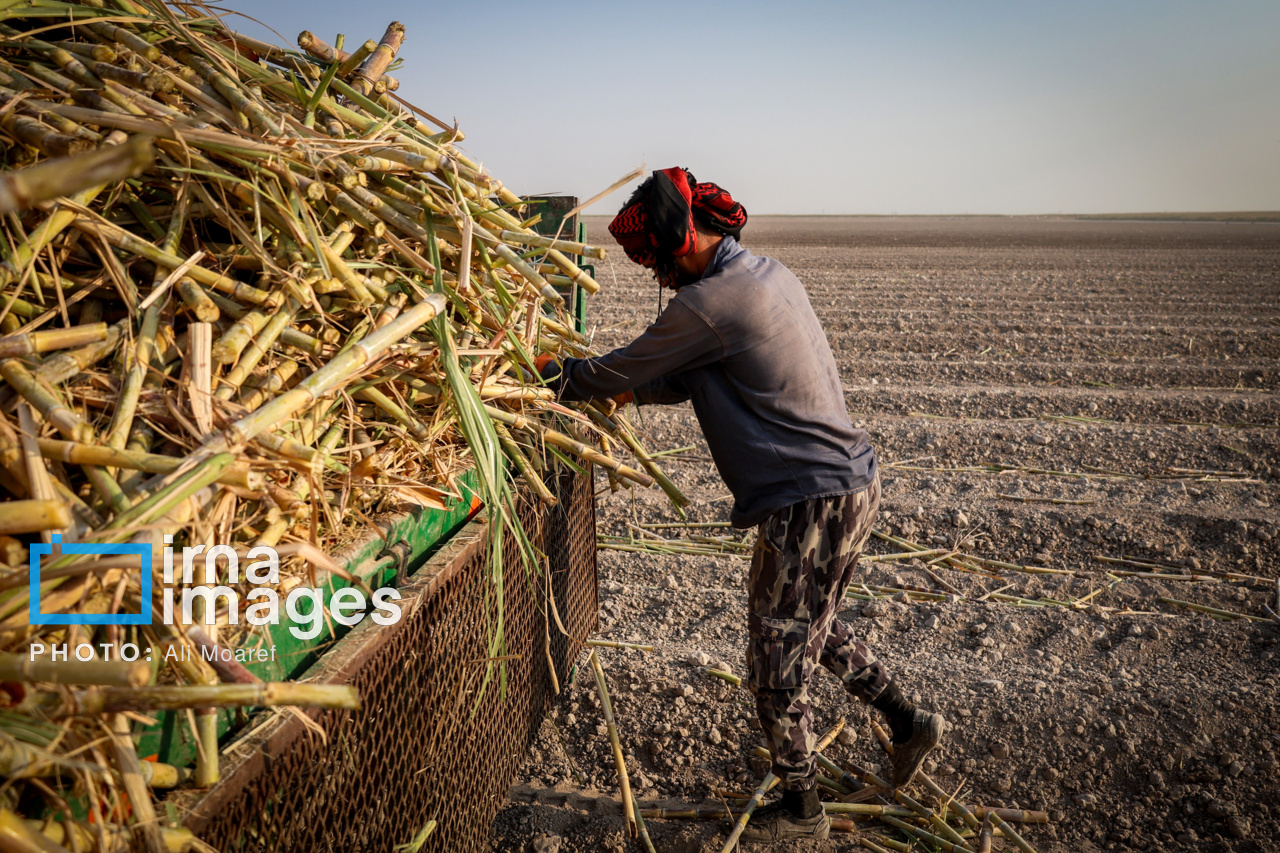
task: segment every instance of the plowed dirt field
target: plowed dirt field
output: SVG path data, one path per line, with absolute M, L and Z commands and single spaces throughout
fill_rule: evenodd
M 884 500 L 877 529 L 936 552 L 925 559 L 866 562 L 843 615 L 923 706 L 943 712 L 952 730 L 925 770 L 967 804 L 1043 810 L 1051 823 L 1022 827 L 1024 838 L 1042 853 L 1102 850 L 1280 851 L 1280 623 L 1267 618 L 1280 601 L 1280 223 L 1102 221 L 1016 218 L 757 218 L 748 224 L 743 244 L 788 265 L 804 283 L 837 358 L 852 419 L 869 430 L 882 466 Z M 749 693 L 706 674 L 707 665 L 744 672 L 746 561 L 737 557 L 600 552 L 602 638 L 656 645 L 653 653 L 600 649 L 637 795 L 643 807 L 717 807 L 717 791 L 751 792 L 767 767 L 752 754 L 762 742 Z M 495 825 L 494 849 L 546 853 L 641 848 L 623 835 L 616 774 L 590 670 L 581 668 L 534 747 Z M 693 447 L 663 465 L 694 502 L 691 521 L 727 520 L 729 504 L 689 406 L 641 410 L 651 450 Z M 591 238 L 612 250 L 597 272 L 604 289 L 589 306 L 601 350 L 627 343 L 658 314 L 656 284 L 613 246 L 601 219 L 592 219 Z M 851 732 L 830 748 L 829 758 L 868 766 L 887 764 L 865 712 L 821 672 L 814 699 L 819 730 L 845 715 Z M 612 494 L 600 478 L 600 533 L 627 536 L 631 524 L 678 520 L 661 491 Z M 716 823 L 652 819 L 647 822 L 658 851 L 719 851 L 725 837 Z M 858 833 L 834 833 L 821 850 L 859 850 Z M 955 551 L 991 562 L 925 564 Z M 902 552 L 902 545 L 873 538 L 866 555 Z M 887 826 L 868 820 L 858 832 L 902 839 Z M 1250 618 L 1210 615 L 1178 601 Z M 918 783 L 909 792 L 933 804 Z

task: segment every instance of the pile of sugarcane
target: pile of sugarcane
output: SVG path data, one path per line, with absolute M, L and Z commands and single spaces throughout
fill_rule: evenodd
M 514 496 L 519 482 L 546 504 L 556 501 L 546 482 L 557 466 L 601 465 L 618 484 L 660 485 L 680 505 L 685 499 L 644 451 L 624 416 L 610 407 L 559 405 L 537 374 L 538 354 L 589 355 L 589 342 L 565 307 L 579 289 L 594 293 L 599 286 L 570 256 L 604 257 L 601 249 L 533 232 L 539 215 L 458 148 L 462 133 L 393 95 L 400 83 L 389 74 L 406 33 L 400 23 L 349 53 L 304 31 L 295 51 L 236 34 L 208 7 L 157 0 L 0 0 L 0 494 L 0 708 L 0 773 L 11 780 L 0 793 L 0 831 L 15 849 L 125 849 L 137 830 L 147 850 L 197 849 L 200 843 L 157 820 L 148 787 L 173 786 L 191 774 L 138 759 L 128 731 L 160 709 L 185 712 L 200 750 L 199 785 L 217 779 L 215 707 L 293 704 L 354 708 L 359 701 L 347 688 L 262 684 L 238 664 L 208 664 L 189 654 L 160 667 L 103 658 L 129 642 L 154 651 L 232 648 L 245 641 L 245 619 L 219 610 L 212 626 L 31 626 L 28 547 L 40 542 L 150 545 L 158 586 L 161 545 L 276 546 L 297 583 L 320 567 L 340 571 L 326 556 L 367 535 L 377 517 L 407 509 L 484 502 L 494 519 L 493 584 L 501 584 L 502 531 L 517 537 L 530 570 L 541 558 L 518 525 Z M 40 605 L 43 614 L 138 613 L 143 592 L 137 562 L 54 553 L 43 565 Z M 28 660 L 33 644 L 105 647 L 79 666 Z M 504 660 L 499 593 L 490 656 Z M 634 465 L 614 457 L 616 446 L 632 452 Z

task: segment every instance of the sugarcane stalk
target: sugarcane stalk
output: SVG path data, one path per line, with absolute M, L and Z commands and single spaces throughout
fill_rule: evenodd
M 185 260 L 140 239 L 116 225 L 105 220 L 95 220 L 76 212 L 72 223 L 76 228 L 92 236 L 100 237 L 123 251 L 143 257 L 160 266 L 176 268 L 182 265 Z M 221 291 L 237 299 L 257 305 L 274 306 L 279 303 L 279 296 L 242 283 L 199 266 L 193 266 L 187 272 L 187 276 L 205 287 Z
M 93 85 L 85 85 L 82 81 L 76 80 L 40 63 L 28 64 L 26 71 L 29 75 L 56 92 L 66 92 L 79 103 L 89 108 L 105 112 L 114 112 L 127 115 L 135 115 L 142 112 L 136 108 L 130 109 L 116 102 L 120 98 L 109 99 L 95 92 Z
M 212 346 L 211 354 L 214 361 L 220 364 L 234 364 L 243 350 L 257 333 L 266 325 L 270 317 L 265 310 L 251 310 L 232 324 Z
M 562 433 L 547 428 L 523 416 L 510 413 L 485 404 L 485 411 L 495 420 L 517 430 L 529 431 L 539 436 L 546 443 L 568 451 L 592 463 L 601 465 L 619 475 L 646 487 L 652 486 L 655 482 L 643 473 L 602 454 Z
M 93 431 L 86 422 L 43 387 L 17 359 L 0 360 L 0 374 L 30 403 L 66 436 L 93 441 Z M 117 483 L 104 469 L 87 466 L 85 473 L 94 487 L 110 504 L 115 511 L 122 512 L 128 508 L 129 502 Z M 13 523 L 34 523 L 39 511 L 37 507 L 30 507 L 13 515 Z M 50 519 L 63 517 L 60 513 L 70 512 L 69 504 L 63 504 Z M 34 436 L 36 431 L 33 420 L 28 428 L 23 429 L 27 435 Z M 36 529 L 54 529 L 69 526 L 63 524 L 48 528 Z
M 280 334 L 279 340 L 284 344 L 307 354 L 319 356 L 324 350 L 324 343 L 312 336 L 305 333 L 298 329 L 286 327 Z M 247 309 L 216 293 L 207 293 L 211 301 L 224 313 L 233 319 L 240 319 L 251 309 Z
M 425 440 L 428 435 L 428 430 L 422 422 L 412 417 L 397 403 L 377 388 L 367 387 L 354 392 L 356 397 L 371 402 L 403 426 L 411 435 L 420 440 Z
M 71 853 L 63 847 L 54 843 L 31 827 L 20 817 L 8 808 L 0 807 L 0 849 L 8 853 Z
M 831 778 L 819 773 L 815 778 L 818 785 L 826 789 L 834 795 L 842 797 L 850 795 L 854 792 Z
M 710 675 L 725 681 L 730 684 L 736 687 L 741 686 L 742 680 L 740 677 L 728 672 L 708 667 L 705 671 Z
M 210 455 L 206 458 L 190 460 L 191 466 L 171 475 L 153 494 L 145 497 L 126 511 L 120 513 L 103 528 L 112 530 L 126 529 L 136 524 L 143 524 L 161 517 L 212 483 L 216 482 L 236 461 L 232 454 L 224 452 Z
M 642 846 L 646 853 L 656 853 L 656 849 L 648 832 L 644 816 L 640 807 L 639 802 L 633 795 L 633 811 L 635 816 L 639 838 Z
M 122 687 L 142 687 L 149 683 L 151 676 L 150 667 L 142 660 L 133 662 L 97 660 L 84 661 L 73 659 L 56 662 L 47 657 L 32 657 L 26 654 L 1 654 L 0 659 L 0 681 L 42 682 L 75 685 L 108 685 Z
M 313 80 L 321 78 L 321 72 L 312 64 L 277 46 L 223 27 L 218 30 L 224 36 L 232 40 L 240 48 L 246 49 L 266 60 Z
M 864 848 L 872 851 L 872 853 L 888 853 L 887 849 L 874 842 L 867 838 L 863 837 L 858 839 L 858 843 Z
M 185 365 L 188 371 L 188 380 L 187 395 L 193 419 L 203 435 L 209 435 L 213 430 L 212 381 L 212 363 L 211 359 L 212 337 L 212 327 L 209 323 L 196 322 L 188 324 L 188 344 Z
M 130 70 L 108 62 L 96 61 L 88 64 L 88 70 L 101 80 L 118 82 L 132 89 L 137 89 L 149 94 L 172 91 L 173 83 L 169 76 L 160 73 Z
M 398 22 L 392 22 L 373 52 L 359 67 L 356 73 L 357 77 L 352 84 L 353 88 L 361 94 L 366 96 L 373 91 L 374 84 L 387 70 L 403 42 L 405 35 L 404 26 Z
M 227 440 L 234 443 L 243 443 L 271 428 L 282 419 L 306 406 L 314 403 L 318 398 L 349 378 L 381 354 L 385 349 L 417 329 L 445 308 L 444 296 L 433 294 L 408 309 L 399 317 L 383 328 L 375 331 L 335 357 L 327 364 L 294 387 L 228 427 L 226 431 Z
M 852 792 L 856 792 L 865 787 L 865 782 L 847 771 L 823 755 L 816 755 L 819 766 L 831 773 L 833 778 L 839 780 L 840 784 Z
M 223 682 L 230 683 L 247 684 L 260 683 L 261 679 L 254 675 L 231 655 L 226 654 L 224 649 L 213 637 L 197 624 L 184 627 L 185 635 L 200 651 L 202 659 L 207 660 L 212 668 Z
M 880 820 L 899 829 L 911 837 L 948 853 L 976 853 L 973 849 L 962 843 L 956 843 L 905 822 L 896 817 L 889 815 L 881 815 Z
M 913 817 L 917 814 L 913 809 L 901 806 L 894 806 L 860 803 L 823 803 L 824 810 L 830 814 L 849 814 L 873 816 L 889 815 L 901 818 L 906 817 Z
M 118 348 L 127 321 L 121 321 L 107 327 L 100 342 L 67 351 L 63 351 L 48 358 L 33 371 L 36 378 L 52 385 L 61 384 L 113 352 Z
M 249 410 L 255 409 L 271 395 L 276 394 L 285 388 L 290 379 L 297 374 L 299 367 L 298 363 L 292 359 L 284 359 L 277 364 L 274 369 L 259 381 L 252 384 L 248 382 L 241 386 L 241 403 Z M 252 387 L 246 394 L 245 387 Z
M 430 151 L 424 154 L 388 146 L 386 147 L 372 147 L 367 153 L 356 160 L 379 160 L 383 163 L 392 163 L 411 172 L 438 172 L 443 169 L 448 169 L 452 162 L 447 154 L 441 151 Z M 358 161 L 355 168 L 380 172 L 391 169 L 370 169 L 371 162 L 362 166 Z
M 109 63 L 116 62 L 117 54 L 115 50 L 104 44 L 92 44 L 70 41 L 60 41 L 54 43 L 59 47 L 70 52 L 79 54 L 95 61 Z
M 0 89 L 0 94 L 12 99 L 18 99 L 16 110 L 5 114 L 5 118 L 0 119 L 8 130 L 11 125 L 8 116 L 18 116 L 20 111 L 23 116 L 36 119 L 41 126 L 35 127 L 26 122 L 12 121 L 12 131 L 22 134 L 24 127 L 32 139 L 19 139 L 25 143 L 44 150 L 52 156 L 63 156 L 96 147 L 103 139 L 103 134 L 90 130 L 67 117 L 52 111 L 42 101 L 30 96 L 30 90 L 25 90 L 20 94 L 15 90 L 23 87 L 8 87 L 13 81 L 4 79 L 5 75 L 0 72 L 0 81 L 5 83 Z M 55 151 L 50 148 L 49 126 L 52 127 L 55 133 L 77 141 L 76 145 L 68 142 L 66 151 Z M 77 143 L 89 143 L 87 149 Z
M 349 77 L 378 47 L 378 42 L 371 40 L 366 40 L 353 52 L 340 61 L 336 74 L 344 78 Z
M 266 355 L 288 326 L 293 322 L 301 308 L 299 301 L 291 296 L 286 299 L 285 305 L 275 312 L 240 355 L 234 367 L 221 379 L 217 395 L 221 399 L 230 399 Z
M 218 747 L 218 725 L 217 708 L 202 706 L 193 709 L 193 713 L 188 718 L 192 728 L 197 749 L 196 762 L 193 780 L 197 787 L 210 788 L 220 780 L 220 757 Z M 209 613 L 208 600 L 201 598 L 194 601 L 191 613 L 193 623 L 197 625 L 210 621 L 205 618 L 214 614 Z
M 980 825 L 979 818 L 963 803 L 937 785 L 922 769 L 917 773 L 915 780 L 923 783 L 928 791 L 942 802 L 947 802 L 949 811 L 955 811 L 971 829 L 978 829 Z
M 199 285 L 189 278 L 181 277 L 174 287 L 180 297 L 198 320 L 204 323 L 214 323 L 218 321 L 221 315 L 220 310 Z
M 503 261 L 523 277 L 528 284 L 529 292 L 536 295 L 540 295 L 549 303 L 556 306 L 564 306 L 564 299 L 533 267 L 507 246 L 502 244 L 496 244 L 493 248 L 494 253 Z
M 0 338 L 0 357 L 6 358 L 16 356 L 84 346 L 105 340 L 107 336 L 107 323 L 98 322 L 92 324 L 61 329 L 39 331 Z
M 990 821 L 1000 830 L 1004 837 L 1008 839 L 1014 843 L 1022 853 L 1036 853 L 1035 848 L 1025 841 L 1019 833 L 1011 827 L 996 810 L 991 810 L 986 813 L 985 817 L 989 817 Z
M 638 644 L 615 641 L 604 640 L 591 638 L 585 641 L 585 645 L 600 648 L 607 648 L 629 650 L 636 650 L 646 652 L 654 652 L 654 645 Z
M 718 820 L 732 816 L 732 812 L 721 806 L 711 808 L 652 808 L 639 810 L 638 814 L 648 819 L 673 820 Z M 847 815 L 874 816 L 890 815 L 898 818 L 915 817 L 915 812 L 910 808 L 869 804 L 821 802 L 826 814 L 833 816 Z
M 556 505 L 558 501 L 535 471 L 532 464 L 506 428 L 500 425 L 495 425 L 500 444 L 507 457 L 513 462 L 525 481 L 534 491 L 544 505 L 551 506 Z
M 26 270 L 38 254 L 42 251 L 78 218 L 76 213 L 63 209 L 59 209 L 46 218 L 37 229 L 0 264 L 0 287 L 8 286 Z M 107 185 L 103 184 L 85 189 L 70 196 L 69 201 L 75 204 L 84 205 L 90 204 Z M 121 131 L 114 131 L 104 139 L 104 145 L 119 145 L 129 138 Z
M 92 141 L 79 136 L 58 132 L 32 117 L 10 111 L 0 115 L 0 125 L 17 141 L 53 158 L 64 158 L 92 150 L 94 146 Z M 26 210 L 37 202 L 63 194 L 49 189 L 48 182 L 51 176 L 55 183 L 59 180 L 66 180 L 67 176 L 56 175 L 56 168 L 39 173 L 40 166 L 34 166 L 6 175 L 0 183 L 0 200 L 9 210 Z M 75 189 L 84 189 L 83 184 Z M 34 183 L 39 189 L 33 188 Z
M 110 725 L 111 739 L 116 765 L 120 772 L 122 783 L 136 817 L 136 829 L 142 840 L 143 847 L 150 853 L 168 853 L 160 825 L 157 820 L 154 805 L 130 733 L 130 724 L 128 718 L 121 714 L 114 717 Z
M 632 795 L 626 763 L 620 741 L 604 674 L 595 649 L 591 649 L 590 660 L 594 673 L 615 762 L 619 777 L 624 817 L 628 834 L 633 838 L 638 836 L 635 801 Z
M 121 388 L 119 400 L 104 442 L 110 448 L 123 448 L 128 441 L 132 429 L 138 403 L 148 372 L 156 357 L 156 341 L 162 310 L 161 304 L 153 304 L 144 310 L 140 329 L 131 352 L 132 359 L 127 368 Z
M 110 22 L 90 21 L 85 25 L 89 30 L 105 40 L 107 44 L 118 43 L 141 57 L 153 62 L 158 60 L 161 56 L 161 50 L 136 34 L 131 30 Z
M 263 447 L 281 456 L 297 461 L 302 468 L 311 469 L 320 458 L 315 449 L 291 437 L 270 433 L 263 433 L 254 437 L 253 441 Z M 332 460 L 326 460 L 323 465 L 339 473 L 344 473 L 348 469 L 340 463 Z
M 119 404 L 114 414 L 104 442 L 108 447 L 120 449 L 127 445 L 132 429 L 139 399 L 153 361 L 157 357 L 156 340 L 162 312 L 162 303 L 154 302 L 144 309 L 141 325 L 132 353 L 132 361 L 127 369 L 121 389 Z M 178 248 L 189 209 L 189 193 L 180 194 L 172 212 L 161 250 L 172 255 Z M 157 291 L 168 276 L 167 270 L 180 268 L 184 262 L 163 266 L 157 270 L 154 282 Z
M 864 787 L 864 782 L 846 771 L 821 754 L 815 754 L 815 758 L 818 764 L 840 780 L 838 784 L 849 789 L 843 793 L 847 794 L 859 790 Z M 768 749 L 761 747 L 757 747 L 754 754 L 759 757 L 771 760 L 772 756 Z M 873 784 L 878 784 L 878 777 L 868 774 L 868 780 Z M 885 784 L 878 787 L 887 787 Z
M 727 840 L 722 848 L 721 853 L 732 853 L 737 845 L 738 839 L 741 835 L 755 810 L 763 800 L 764 796 L 780 781 L 770 769 L 765 776 L 735 822 Z M 841 718 L 836 723 L 818 742 L 815 747 L 815 753 L 819 753 L 826 749 L 844 727 L 845 719 Z
M 177 51 L 177 58 L 186 65 L 196 71 L 235 110 L 246 117 L 256 129 L 263 133 L 282 137 L 285 133 L 282 125 L 278 122 L 258 103 L 245 93 L 237 83 L 224 73 L 216 69 L 203 58 L 185 49 Z
M 385 301 L 382 309 L 374 320 L 373 327 L 375 330 L 388 324 L 398 316 L 404 305 L 407 300 L 404 294 L 393 294 Z
M 894 789 L 893 794 L 896 799 L 933 825 L 950 842 L 957 845 L 965 845 L 965 840 L 938 815 L 898 789 Z
M 986 818 L 983 822 L 977 850 L 977 853 L 992 853 L 993 838 L 992 823 L 991 818 Z
M 993 814 L 1010 823 L 1031 824 L 1049 824 L 1049 816 L 1047 812 L 1035 810 L 1011 809 L 1001 807 L 975 806 L 971 808 L 976 817 L 984 818 L 989 814 Z
M 44 388 L 21 362 L 14 359 L 0 360 L 0 376 L 32 406 L 46 420 L 55 426 L 64 436 L 75 441 L 84 441 L 92 438 L 92 429 L 80 416 L 66 406 L 53 394 Z
M 200 707 L 268 707 L 289 706 L 360 710 L 359 694 L 353 686 L 289 682 L 260 682 L 252 684 L 237 684 L 162 686 L 139 688 L 102 687 L 72 692 L 62 713 L 76 715 L 145 711 L 177 710 Z M 62 697 L 52 697 L 52 704 L 57 707 Z
M 339 63 L 349 55 L 344 51 L 332 47 L 309 31 L 304 30 L 298 36 L 296 40 L 299 47 L 317 59 L 327 64 Z
M 192 773 L 190 769 L 184 767 L 180 768 L 173 765 L 155 761 L 144 761 L 139 763 L 140 774 L 148 787 L 158 790 L 169 790 L 184 784 L 191 779 Z
M 349 55 L 346 51 L 342 50 L 340 45 L 336 48 L 331 46 L 308 31 L 303 31 L 297 38 L 298 45 L 309 54 L 326 64 L 336 64 L 345 61 Z M 399 81 L 389 75 L 384 74 L 379 80 L 386 82 L 388 91 L 393 91 L 399 88 Z
M 0 503 L 0 535 L 8 535 L 65 529 L 73 524 L 74 518 L 69 508 L 61 500 L 40 500 L 28 499 Z
M 1161 596 L 1159 600 L 1164 603 L 1207 614 L 1218 618 L 1230 620 L 1245 620 L 1255 622 L 1269 622 L 1271 619 L 1236 612 Z
M 611 434 L 616 435 L 653 478 L 659 486 L 677 508 L 683 508 L 689 504 L 689 500 L 661 469 L 635 436 L 630 423 L 617 414 L 612 420 L 594 407 L 589 407 L 586 412 L 599 424 L 607 429 L 612 425 Z
M 505 229 L 498 233 L 499 238 L 508 243 L 516 245 L 523 245 L 540 247 L 603 260 L 607 257 L 606 249 L 571 240 L 560 239 L 534 233 L 521 232 Z
M 346 290 L 359 305 L 364 306 L 373 304 L 375 300 L 365 281 L 348 266 L 339 253 L 334 247 L 322 241 L 318 246 L 331 272 L 335 274 Z
M 33 831 L 41 833 L 43 837 L 56 844 L 69 845 L 76 851 L 91 850 L 101 842 L 105 844 L 104 850 L 122 852 L 131 849 L 134 844 L 134 834 L 131 828 L 111 829 L 95 826 L 91 828 L 83 824 L 70 821 L 62 822 L 27 820 L 27 824 Z M 179 828 L 161 827 L 160 831 L 166 853 L 192 853 L 202 849 L 199 842 L 189 830 Z M 141 762 L 144 775 L 152 762 Z M 49 853 L 49 848 L 41 848 L 41 853 Z

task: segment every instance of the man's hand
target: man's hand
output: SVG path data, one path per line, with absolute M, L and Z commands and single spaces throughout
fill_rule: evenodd
M 544 382 L 554 390 L 558 391 L 562 374 L 562 367 L 555 355 L 544 353 L 535 357 L 534 364 Z M 629 390 L 610 398 L 620 408 L 634 401 L 633 392 Z
M 544 381 L 551 382 L 560 377 L 562 370 L 560 363 L 554 355 L 547 353 L 543 353 L 535 358 L 534 364 L 539 374 Z

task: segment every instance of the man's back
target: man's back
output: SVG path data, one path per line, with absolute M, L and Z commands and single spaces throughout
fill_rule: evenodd
M 713 338 L 709 353 L 681 371 L 636 389 L 636 399 L 644 403 L 691 399 L 719 471 L 736 498 L 732 520 L 741 527 L 754 524 L 774 510 L 803 499 L 855 491 L 870 483 L 874 475 L 874 456 L 865 431 L 852 428 L 846 412 L 843 392 L 826 337 L 799 280 L 777 260 L 755 256 L 728 237 L 700 281 L 681 288 L 660 323 L 682 306 L 702 323 L 686 318 L 681 322 L 705 326 Z

